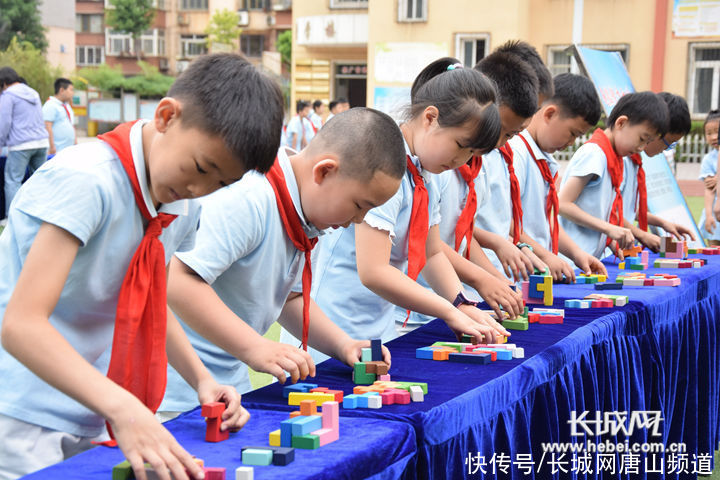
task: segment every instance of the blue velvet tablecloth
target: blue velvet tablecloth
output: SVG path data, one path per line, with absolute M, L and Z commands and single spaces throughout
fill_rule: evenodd
M 254 466 L 254 476 L 255 480 L 274 479 L 325 479 L 329 480 L 346 479 L 410 479 L 415 477 L 416 445 L 415 433 L 411 426 L 405 423 L 366 418 L 344 418 L 340 419 L 340 439 L 315 450 L 295 449 L 295 461 L 285 466 Z M 241 448 L 248 446 L 268 446 L 268 433 L 280 428 L 280 422 L 288 418 L 284 412 L 249 409 L 252 418 L 243 430 L 231 434 L 228 440 L 217 443 L 205 443 L 205 422 L 198 408 L 164 424 L 186 450 L 204 461 L 207 467 L 226 467 L 228 480 L 234 480 L 236 467 L 241 466 Z M 58 464 L 22 478 L 36 480 L 62 479 L 95 480 L 112 478 L 112 467 L 125 459 L 118 448 L 97 447 Z
M 429 391 L 423 403 L 386 406 L 379 410 L 341 410 L 341 415 L 404 421 L 414 426 L 418 442 L 417 478 L 629 478 L 696 478 L 693 469 L 706 470 L 720 438 L 720 330 L 716 325 L 720 314 L 720 257 L 692 255 L 708 260 L 708 265 L 699 269 L 649 269 L 650 273 L 663 272 L 677 274 L 683 279 L 680 287 L 626 287 L 621 291 L 606 292 L 629 295 L 630 304 L 610 309 L 566 309 L 564 325 L 531 325 L 529 331 L 514 331 L 510 341 L 525 349 L 526 358 L 477 366 L 414 359 L 415 349 L 440 340 L 454 340 L 445 324 L 437 320 L 388 344 L 393 356 L 391 375 L 394 380 L 427 382 Z M 633 466 L 633 456 L 615 456 L 616 468 L 593 465 L 589 469 L 573 468 L 571 454 L 553 456 L 543 451 L 542 442 L 621 442 L 686 445 L 688 468 L 681 464 L 683 457 L 640 456 L 640 466 Z M 632 436 L 613 435 L 572 437 L 568 420 L 573 412 L 618 412 L 661 411 L 660 437 L 652 437 L 648 428 L 636 428 Z M 320 365 L 313 383 L 349 392 L 352 388 L 350 368 L 332 359 Z M 243 396 L 244 405 L 289 411 L 277 383 Z M 564 298 L 580 298 L 596 291 L 592 285 L 555 285 L 555 307 L 562 307 Z M 530 453 L 534 462 L 529 470 L 515 460 Z M 619 270 L 608 262 L 609 275 L 613 281 Z M 501 455 L 510 460 L 506 473 L 499 469 L 503 464 Z M 664 460 L 664 473 L 654 472 Z

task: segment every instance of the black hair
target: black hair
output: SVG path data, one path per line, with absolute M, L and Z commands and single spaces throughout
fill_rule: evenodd
M 0 68 L 0 89 L 2 89 L 9 85 L 19 82 L 20 78 L 16 71 L 12 67 L 7 66 Z
M 296 113 L 299 113 L 307 107 L 311 105 L 310 104 L 308 101 L 302 100 L 297 100 L 296 105 Z
M 538 81 L 537 76 L 527 62 L 523 61 L 521 57 L 512 53 L 496 51 L 481 60 L 474 68 L 482 73 L 495 83 L 497 97 L 497 103 L 501 106 L 506 106 L 519 117 L 526 118 L 532 117 L 538 108 Z
M 608 125 L 612 131 L 614 127 L 615 123 L 620 116 L 626 116 L 631 125 L 643 123 L 647 122 L 662 136 L 668 131 L 669 119 L 668 107 L 661 97 L 650 91 L 637 92 L 625 94 L 617 103 L 612 110 L 608 118 Z
M 561 115 L 572 118 L 581 117 L 591 126 L 596 125 L 602 113 L 602 108 L 592 81 L 583 76 L 570 73 L 563 73 L 558 75 L 553 79 L 554 93 L 545 103 L 557 105 Z
M 349 102 L 346 98 L 342 97 L 336 99 L 337 104 L 340 104 L 349 103 Z
M 685 135 L 689 133 L 692 127 L 691 118 L 688 105 L 683 97 L 667 92 L 662 92 L 658 94 L 665 102 L 669 111 L 669 125 L 667 133 L 672 133 Z
M 278 84 L 251 64 L 242 55 L 230 53 L 218 53 L 197 57 L 177 79 L 168 92 L 168 96 L 178 99 L 182 105 L 181 125 L 200 129 L 209 134 L 221 137 L 232 155 L 241 161 L 246 170 L 257 170 L 262 173 L 267 172 L 274 162 L 279 146 L 283 120 L 283 97 Z
M 552 97 L 554 92 L 552 76 L 536 49 L 527 42 L 519 40 L 511 40 L 495 49 L 495 52 L 502 52 L 511 53 L 517 55 L 530 65 L 537 77 L 538 81 L 538 95 L 547 99 Z
M 54 88 L 55 94 L 59 93 L 61 89 L 65 89 L 74 83 L 72 81 L 66 78 L 60 77 L 55 80 L 54 84 Z
M 501 124 L 496 102 L 496 92 L 491 80 L 477 70 L 463 68 L 457 59 L 445 57 L 432 62 L 418 74 L 411 88 L 411 103 L 408 116 L 412 119 L 420 115 L 428 106 L 435 106 L 438 110 L 438 124 L 443 128 L 463 126 L 471 122 L 475 127 L 469 147 L 477 151 L 477 154 L 484 154 L 494 149 L 501 132 Z
M 720 121 L 720 109 L 715 109 L 709 111 L 704 121 L 703 125 L 703 129 L 704 131 L 706 125 L 711 122 L 718 121 Z
M 322 106 L 323 104 L 324 103 L 320 100 L 316 100 L 312 103 L 312 107 L 314 110 Z
M 338 104 L 338 101 L 336 100 L 334 100 L 329 102 L 328 109 L 332 111 Z
M 308 147 L 309 155 L 331 151 L 337 154 L 340 159 L 340 172 L 344 175 L 363 181 L 369 181 L 377 171 L 381 171 L 394 178 L 400 179 L 406 171 L 406 156 L 403 137 L 399 127 L 390 116 L 377 110 L 363 107 L 355 107 L 332 117 L 318 132 Z
M 23 84 L 27 85 L 27 82 L 25 78 L 21 76 L 18 76 L 18 82 Z

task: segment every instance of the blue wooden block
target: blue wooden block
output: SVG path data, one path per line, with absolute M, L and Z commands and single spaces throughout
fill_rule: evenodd
M 273 450 L 265 449 L 246 449 L 242 451 L 242 463 L 246 465 L 265 466 L 270 465 L 273 460 Z
M 359 395 L 353 394 L 349 394 L 351 395 L 345 395 L 343 398 L 343 408 L 348 409 L 353 409 L 358 408 L 358 399 Z
M 372 357 L 372 361 L 383 361 L 382 348 L 382 344 L 381 339 L 372 339 L 371 342 Z
M 272 461 L 273 465 L 280 466 L 284 466 L 294 461 L 295 449 L 293 448 L 289 448 L 275 447 Z
M 292 425 L 292 436 L 302 436 L 307 435 L 317 430 L 322 429 L 322 417 L 318 415 L 314 415 L 310 416 L 299 416 L 294 418 L 295 421 Z
M 500 348 L 492 348 L 488 347 L 487 350 L 492 350 L 496 352 L 497 354 L 497 360 L 511 360 L 512 358 L 512 352 L 509 350 L 504 349 Z
M 292 426 L 296 418 L 302 418 L 300 417 L 296 417 L 294 418 L 288 419 L 281 422 L 280 426 L 281 434 L 281 447 L 292 447 Z
M 533 298 L 544 299 L 544 292 L 537 289 L 538 284 L 544 284 L 544 275 L 530 275 L 529 281 L 528 297 Z
M 638 265 L 642 263 L 640 257 L 626 257 L 625 260 L 626 266 L 633 265 Z
M 605 283 L 596 283 L 593 287 L 597 290 L 618 290 L 623 288 L 623 283 L 618 283 L 609 282 Z M 630 258 L 634 258 L 636 257 L 632 257 Z
M 565 308 L 581 308 L 582 304 L 583 303 L 579 300 L 575 299 L 568 299 L 570 300 L 565 300 L 565 305 L 564 303 Z
M 293 392 L 297 392 L 304 393 L 308 392 L 312 389 L 319 387 L 317 384 L 305 383 L 296 383 L 296 384 L 285 386 L 283 389 L 283 395 L 285 398 L 289 398 L 289 394 Z
M 422 347 L 416 349 L 416 358 L 421 359 L 427 359 L 432 360 L 433 358 L 433 352 L 435 349 L 431 347 Z
M 449 361 L 452 362 L 460 363 L 479 364 L 483 365 L 491 363 L 491 355 L 487 353 L 478 354 L 458 353 L 451 353 L 449 356 Z
M 357 407 L 360 408 L 368 408 L 368 400 L 367 396 L 363 395 L 358 395 L 357 400 Z

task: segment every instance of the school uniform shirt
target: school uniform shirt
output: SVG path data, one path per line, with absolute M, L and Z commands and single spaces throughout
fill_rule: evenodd
M 701 165 L 701 169 L 699 179 L 702 180 L 710 176 L 715 176 L 717 172 L 718 153 L 718 149 L 713 149 L 704 156 Z M 705 208 L 703 208 L 698 224 L 698 227 L 705 239 L 710 240 L 720 240 L 720 222 L 716 221 L 716 225 L 712 233 L 706 232 L 705 227 L 706 215 Z M 713 207 L 717 197 L 717 195 L 713 201 Z
M 397 337 L 393 318 L 395 305 L 377 295 L 362 284 L 357 273 L 355 241 L 355 226 L 344 229 L 338 229 L 325 236 L 318 246 L 316 269 L 313 274 L 313 297 L 322 310 L 353 339 L 366 339 L 381 338 L 383 343 Z M 407 272 L 408 254 L 408 235 L 414 190 L 414 183 L 411 172 L 406 171 L 399 189 L 393 197 L 384 204 L 369 211 L 363 220 L 370 226 L 389 233 L 392 244 L 389 264 L 403 272 Z M 437 186 L 437 176 L 423 170 L 418 158 L 412 155 L 406 142 L 406 152 L 423 177 L 428 193 L 429 227 L 440 224 L 440 198 Z
M 239 181 L 208 196 L 202 202 L 202 213 L 194 250 L 175 255 L 210 285 L 221 300 L 241 319 L 261 335 L 277 320 L 291 291 L 302 292 L 301 279 L 305 255 L 297 249 L 287 235 L 280 216 L 274 191 L 266 176 L 251 170 Z M 251 390 L 247 365 L 196 333 L 178 317 L 191 343 L 210 372 L 219 383 L 234 386 L 241 394 Z M 160 411 L 186 411 L 198 404 L 197 394 L 172 367 L 168 365 L 168 385 Z M 299 190 L 286 149 L 281 148 L 277 154 L 291 198 L 307 235 L 312 238 L 322 233 L 305 220 L 301 207 Z
M 312 125 L 308 119 L 306 118 L 301 119 L 299 115 L 295 115 L 288 123 L 286 131 L 286 145 L 296 151 L 300 151 L 302 148 L 302 138 L 304 133 L 307 143 L 311 141 L 315 134 Z M 292 138 L 293 134 L 296 134 L 295 142 L 292 144 Z
M 48 122 L 52 122 L 53 139 L 57 152 L 74 144 L 75 140 L 75 131 L 73 125 L 73 114 L 71 106 L 62 102 L 52 95 L 42 107 L 43 121 Z
M 498 149 L 495 149 L 483 156 L 482 174 L 475 183 L 476 190 L 478 197 L 478 206 L 475 221 L 475 226 L 487 231 L 497 234 L 504 238 L 508 239 L 512 223 L 512 202 L 511 198 L 509 172 L 505 161 Z M 494 251 L 484 247 L 484 251 L 492 263 L 499 271 L 504 273 L 502 265 Z
M 311 122 L 315 129 L 315 131 L 319 130 L 322 126 L 323 125 L 322 120 L 322 118 L 314 111 L 310 113 L 308 118 L 310 122 Z
M 560 191 L 569 178 L 594 175 L 586 185 L 574 203 L 587 213 L 604 221 L 608 221 L 615 194 L 607 167 L 607 159 L 600 146 L 594 143 L 585 143 L 574 154 L 563 177 L 560 187 Z M 577 224 L 565 218 L 560 215 L 560 225 L 578 246 L 584 251 L 598 258 L 602 258 L 606 248 L 606 235 L 597 231 Z M 621 192 L 628 176 L 623 172 L 623 181 L 620 187 Z
M 521 138 L 515 136 L 508 141 L 513 151 L 514 167 L 520 188 L 523 211 L 523 231 L 545 248 L 552 251 L 552 241 L 548 219 L 545 212 L 546 200 L 549 194 L 550 187 L 543 177 L 538 166 Z M 528 131 L 524 130 L 519 134 L 528 142 L 536 158 L 547 163 L 550 173 L 554 178 L 560 167 L 553 156 L 541 150 Z
M 119 291 L 131 260 L 144 235 L 144 221 L 134 199 L 130 183 L 119 159 L 107 143 L 97 141 L 67 148 L 45 164 L 21 187 L 10 208 L 8 225 L 0 237 L 0 320 L 4 315 L 6 307 L 35 236 L 43 222 L 58 226 L 74 235 L 81 243 L 57 304 L 48 320 L 80 355 L 102 373 L 107 374 L 110 357 Z M 93 437 L 102 433 L 105 427 L 103 418 L 47 384 L 0 347 L 0 413 L 36 425 L 85 437 Z M 180 200 L 161 207 L 159 211 L 179 215 L 158 237 L 164 245 L 166 264 L 176 250 L 191 249 L 199 218 L 199 205 L 196 201 Z M 132 127 L 130 135 L 131 149 L 139 182 L 146 205 L 152 217 L 157 214 L 149 193 L 142 147 L 142 125 L 147 121 L 139 121 Z
M 637 176 L 639 168 L 628 156 L 623 157 L 624 175 L 622 187 L 621 191 L 623 199 L 623 215 L 625 219 L 632 224 L 636 220 L 638 204 L 638 185 Z M 643 163 L 649 158 L 643 151 L 641 155 Z

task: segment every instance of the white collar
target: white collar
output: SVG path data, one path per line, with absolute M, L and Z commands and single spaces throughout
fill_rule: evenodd
M 146 172 L 142 141 L 142 127 L 150 120 L 138 120 L 131 128 L 129 137 L 132 157 L 140 188 L 146 207 L 151 217 L 157 216 L 158 212 L 155 208 L 150 195 Z M 177 215 L 187 215 L 189 210 L 189 202 L 186 198 L 177 201 L 161 205 L 160 212 Z
M 527 129 L 526 129 L 518 134 L 525 139 L 532 150 L 535 157 L 539 160 L 544 160 L 548 163 L 551 164 L 555 163 L 554 158 L 549 154 L 542 151 Z
M 308 222 L 302 210 L 302 207 L 297 180 L 290 161 L 289 156 L 297 153 L 293 149 L 286 147 L 281 147 L 278 152 L 278 158 L 279 164 L 284 176 L 286 185 L 297 214 L 301 221 L 303 229 L 306 234 L 309 238 L 317 237 L 325 233 Z
M 426 170 L 424 170 L 422 165 L 418 156 L 414 155 L 411 151 L 409 145 L 403 137 L 406 154 L 411 160 L 411 161 L 415 166 L 425 182 L 428 182 L 430 179 L 432 174 Z

